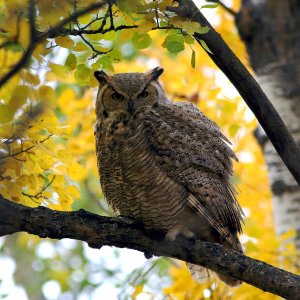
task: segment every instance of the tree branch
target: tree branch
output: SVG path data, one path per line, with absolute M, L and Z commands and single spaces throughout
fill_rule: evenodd
M 199 10 L 192 0 L 179 0 L 179 7 L 169 7 L 168 10 L 174 12 L 179 16 L 186 17 L 193 21 L 210 28 L 209 32 L 201 35 L 195 32 L 194 36 L 197 41 L 203 40 L 207 45 L 213 54 L 207 52 L 210 57 L 220 69 L 228 78 L 239 92 L 242 97 L 254 114 L 265 131 L 276 150 L 287 167 L 300 186 L 300 150 L 278 113 L 275 109 L 266 95 L 253 77 L 232 51 Z
M 91 248 L 100 248 L 105 245 L 133 249 L 157 256 L 168 256 L 204 266 L 216 272 L 231 276 L 242 280 L 265 291 L 290 299 L 300 299 L 300 276 L 291 273 L 267 264 L 261 261 L 250 258 L 238 252 L 227 249 L 218 244 L 198 241 L 191 247 L 186 243 L 172 242 L 164 239 L 164 235 L 160 232 L 146 231 L 142 225 L 127 219 L 104 217 L 82 210 L 71 212 L 54 211 L 44 207 L 31 208 L 7 200 L 0 196 L 0 236 L 11 234 L 22 231 L 44 238 L 60 239 L 69 238 L 87 242 Z

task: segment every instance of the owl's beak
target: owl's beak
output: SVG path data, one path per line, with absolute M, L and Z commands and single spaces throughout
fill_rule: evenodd
M 128 111 L 132 116 L 135 110 L 134 103 L 135 102 L 132 102 L 131 99 L 128 103 Z

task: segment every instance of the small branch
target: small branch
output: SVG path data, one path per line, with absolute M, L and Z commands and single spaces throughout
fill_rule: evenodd
M 167 256 L 198 264 L 219 273 L 240 279 L 263 290 L 288 299 L 299 299 L 300 291 L 300 276 L 291 273 L 275 267 L 258 260 L 250 258 L 238 252 L 227 249 L 218 244 L 198 241 L 192 248 L 187 243 L 172 242 L 164 239 L 162 233 L 145 230 L 142 225 L 127 219 L 103 217 L 83 210 L 72 212 L 55 211 L 44 207 L 31 208 L 6 200 L 0 196 L 0 236 L 11 234 L 22 231 L 44 238 L 60 239 L 69 238 L 84 241 L 94 248 L 100 248 L 104 245 L 129 248 L 159 256 Z
M 23 153 L 30 153 L 28 152 L 36 146 L 34 145 L 32 145 L 28 147 L 25 149 L 23 147 L 23 142 L 21 138 L 15 138 L 18 139 L 21 141 L 21 150 L 20 150 L 16 152 L 12 153 L 11 154 L 9 145 L 13 140 L 14 142 L 14 138 L 10 138 L 5 142 L 3 142 L 7 145 L 8 149 L 8 154 L 6 155 L 0 156 L 0 161 L 5 159 L 8 158 L 14 158 L 14 159 L 22 161 L 23 160 L 18 159 L 17 156 Z M 45 139 L 41 140 L 38 142 L 36 143 L 43 143 L 49 139 L 54 134 L 49 134 Z
M 86 44 L 91 48 L 94 53 L 94 55 L 89 59 L 93 59 L 95 58 L 99 55 L 106 54 L 110 52 L 112 50 L 105 51 L 107 52 L 99 51 L 96 49 L 95 48 L 89 41 L 84 38 L 82 34 L 81 33 L 80 37 L 84 42 Z
M 43 194 L 43 193 L 53 182 L 55 178 L 55 175 L 53 175 L 52 179 L 45 185 L 44 185 L 38 193 L 34 195 L 31 195 L 24 192 L 22 192 L 22 194 L 28 197 L 35 202 L 39 204 L 39 202 L 37 202 L 33 199 L 37 199 L 42 198 L 47 199 Z
M 236 16 L 236 12 L 223 3 L 221 0 L 207 0 L 207 2 L 210 2 L 217 3 L 224 8 L 227 12 L 233 16 Z
M 48 37 L 53 38 L 54 38 L 60 35 L 66 35 L 79 36 L 83 34 L 92 35 L 102 33 L 100 34 L 104 34 L 113 31 L 118 31 L 126 29 L 131 29 L 136 28 L 139 26 L 137 25 L 133 25 L 129 26 L 125 25 L 121 25 L 117 27 L 116 26 L 113 30 L 111 27 L 105 29 L 101 29 L 102 25 L 99 29 L 93 30 L 89 30 L 79 29 L 81 30 L 76 29 L 72 29 L 62 28 L 58 31 L 54 32 Z
M 273 145 L 287 167 L 300 186 L 300 150 L 278 113 L 266 95 L 253 77 L 232 51 L 199 10 L 192 0 L 179 0 L 179 7 L 169 7 L 168 10 L 174 12 L 179 16 L 186 17 L 193 21 L 210 28 L 209 32 L 201 35 L 195 32 L 194 36 L 197 41 L 203 40 L 207 45 L 213 54 L 207 52 L 210 57 L 220 69 L 228 78 L 239 92 L 242 97 L 254 114 L 265 131 Z

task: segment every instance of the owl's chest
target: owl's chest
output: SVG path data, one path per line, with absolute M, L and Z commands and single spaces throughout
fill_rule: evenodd
M 168 229 L 174 225 L 174 217 L 184 209 L 184 199 L 186 195 L 186 190 L 172 179 L 168 177 L 166 173 L 159 168 L 155 158 L 155 153 L 151 153 L 151 147 L 144 132 L 136 130 L 125 136 L 120 136 L 119 139 L 111 138 L 103 138 L 99 143 L 98 147 L 100 151 L 98 155 L 99 170 L 102 188 L 108 203 L 122 215 L 131 217 L 143 222 L 149 228 Z

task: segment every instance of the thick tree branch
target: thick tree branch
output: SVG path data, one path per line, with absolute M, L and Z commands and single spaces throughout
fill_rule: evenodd
M 267 97 L 258 84 L 246 68 L 235 55 L 221 37 L 201 13 L 192 0 L 179 0 L 179 7 L 169 7 L 169 10 L 175 12 L 177 15 L 188 18 L 195 22 L 199 23 L 203 26 L 210 26 L 210 32 L 201 35 L 197 33 L 193 34 L 197 40 L 203 40 L 207 45 L 213 54 L 207 53 L 215 63 L 224 73 L 236 88 L 254 114 L 265 131 L 276 150 L 287 167 L 300 186 L 300 150 L 277 112 Z
M 94 248 L 100 248 L 104 245 L 129 248 L 144 252 L 148 255 L 165 256 L 176 258 L 193 263 L 201 265 L 219 273 L 225 274 L 242 280 L 265 291 L 276 294 L 289 299 L 300 299 L 300 276 L 291 273 L 243 255 L 241 253 L 226 249 L 218 244 L 198 241 L 194 246 L 190 247 L 186 244 L 164 240 L 162 233 L 144 230 L 141 224 L 134 223 L 133 221 L 121 218 L 112 218 L 100 216 L 81 210 L 73 212 L 66 212 L 56 211 L 43 207 L 31 208 L 6 200 L 0 196 L 0 236 L 11 234 L 22 231 L 44 238 L 60 239 L 65 238 L 69 238 L 84 241 Z

